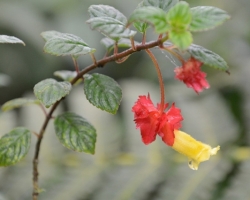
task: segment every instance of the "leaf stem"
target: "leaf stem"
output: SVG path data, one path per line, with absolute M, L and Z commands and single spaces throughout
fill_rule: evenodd
M 160 88 L 161 100 L 160 106 L 161 112 L 164 112 L 165 99 L 164 84 L 161 71 L 158 63 L 157 60 L 152 52 L 148 49 L 145 50 L 153 62 L 156 70 L 157 72 Z
M 79 71 L 80 73 L 79 66 L 77 60 L 78 59 L 72 56 L 73 61 L 75 68 L 75 69 L 78 75 Z

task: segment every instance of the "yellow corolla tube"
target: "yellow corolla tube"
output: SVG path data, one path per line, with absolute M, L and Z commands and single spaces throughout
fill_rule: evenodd
M 209 159 L 211 155 L 216 155 L 217 152 L 220 148 L 220 146 L 213 148 L 209 145 L 208 145 L 196 140 L 186 133 L 178 130 L 174 130 L 175 136 L 174 143 L 172 147 L 172 148 L 178 152 L 188 157 L 188 164 L 191 169 L 196 170 L 197 170 L 200 163 Z

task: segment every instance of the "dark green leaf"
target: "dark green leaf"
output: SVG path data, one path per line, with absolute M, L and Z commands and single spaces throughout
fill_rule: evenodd
M 173 29 L 176 31 L 180 31 L 187 30 L 188 27 L 191 22 L 191 18 L 192 18 L 191 12 L 189 6 L 189 4 L 183 1 L 182 1 L 178 3 L 173 7 L 171 8 L 167 14 L 167 20 L 170 25 L 171 25 L 171 29 Z
M 88 10 L 91 18 L 86 22 L 89 23 L 91 28 L 100 32 L 106 36 L 115 40 L 119 40 L 121 38 L 127 38 L 135 35 L 137 33 L 134 31 L 126 28 L 127 20 L 125 16 L 119 11 L 113 7 L 106 5 L 91 5 Z
M 145 0 L 142 2 L 143 6 L 152 6 L 160 8 L 166 12 L 168 12 L 170 8 L 171 8 L 180 1 L 178 0 Z
M 74 113 L 65 113 L 56 117 L 54 123 L 56 134 L 62 144 L 66 147 L 70 149 L 75 151 L 89 153 L 94 154 L 95 152 L 96 135 L 96 131 L 95 129 L 87 120 L 80 116 Z
M 7 166 L 12 165 L 20 161 L 27 153 L 30 147 L 31 136 L 31 132 L 27 129 L 22 127 L 19 127 L 14 129 L 10 132 L 4 135 L 0 140 L 0 166 Z
M 0 36 L 0 43 L 4 43 L 17 44 L 15 43 L 19 44 L 23 44 L 25 47 L 25 43 L 21 40 L 13 36 L 1 35 Z
M 188 31 L 177 32 L 173 30 L 174 31 L 169 32 L 169 38 L 175 46 L 176 45 L 179 49 L 183 50 L 187 49 L 192 43 L 193 40 L 192 37 L 191 33 Z
M 135 10 L 134 11 L 130 17 L 128 23 L 129 24 L 133 23 L 131 22 L 136 22 L 141 21 L 149 23 L 154 26 L 156 32 L 160 34 L 163 33 L 167 32 L 169 30 L 169 26 L 166 19 L 166 14 L 162 9 L 150 6 L 146 7 L 142 7 Z
M 101 41 L 101 42 L 109 52 L 110 51 L 114 48 L 115 41 L 109 38 L 103 38 Z M 125 38 L 121 38 L 118 42 L 117 46 L 123 48 L 127 48 L 131 47 L 131 43 L 130 39 Z M 135 45 L 138 45 L 139 43 L 135 41 Z
M 54 31 L 48 31 L 42 33 L 43 38 L 45 38 L 46 42 L 44 47 L 44 51 L 47 53 L 58 56 L 64 56 L 69 55 L 77 57 L 77 56 L 82 55 L 83 55 L 95 52 L 95 49 L 89 47 L 88 44 L 79 37 L 72 34 L 65 33 L 61 33 Z
M 204 47 L 197 45 L 193 44 L 188 48 L 188 52 L 196 59 L 213 68 L 225 71 L 227 71 L 229 68 L 227 64 L 223 58 L 222 58 L 217 54 L 209 50 L 204 48 Z
M 107 76 L 100 74 L 94 73 L 96 74 L 90 74 L 92 75 L 86 74 L 84 77 L 84 89 L 86 97 L 90 103 L 97 107 L 110 113 L 115 114 L 117 111 L 119 107 L 122 97 L 122 91 L 120 87 L 115 80 Z
M 3 104 L 1 109 L 3 110 L 1 111 L 8 111 L 16 108 L 20 108 L 19 107 L 31 104 L 39 104 L 39 100 L 35 99 L 34 101 L 34 99 L 18 98 L 16 99 L 14 99 L 7 102 Z
M 190 25 L 190 31 L 203 31 L 208 30 L 214 28 L 219 25 L 220 25 L 226 20 L 230 18 L 230 17 L 225 11 L 215 7 L 205 6 L 199 6 L 197 7 L 191 8 L 192 17 L 192 21 Z
M 69 94 L 69 93 L 71 89 L 71 85 L 70 83 L 65 81 L 63 82 L 57 82 L 56 80 L 52 79 L 45 79 L 34 86 L 34 93 L 37 98 L 37 99 L 41 100 L 43 104 L 47 107 L 49 107 L 62 98 Z

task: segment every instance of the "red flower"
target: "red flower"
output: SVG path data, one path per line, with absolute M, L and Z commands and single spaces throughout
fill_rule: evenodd
M 205 78 L 207 74 L 201 71 L 201 67 L 203 63 L 196 59 L 192 57 L 187 61 L 186 61 L 182 67 L 179 67 L 174 70 L 174 71 L 176 74 L 175 78 L 176 78 L 179 80 L 184 82 L 189 88 L 193 88 L 197 94 L 198 93 L 201 92 L 203 89 L 204 88 L 208 89 L 210 87 L 209 84 Z
M 172 146 L 174 142 L 175 135 L 174 134 L 174 130 L 180 129 L 181 125 L 180 121 L 183 120 L 180 109 L 175 107 L 173 103 L 167 112 L 163 111 L 168 107 L 168 103 L 164 105 L 164 110 L 160 110 L 160 103 L 155 107 L 148 94 L 148 97 L 144 96 L 139 96 L 139 98 L 135 104 L 132 108 L 132 110 L 134 113 L 134 120 L 136 124 L 136 128 L 140 128 L 141 132 L 142 140 L 145 144 L 149 144 L 155 140 L 157 134 L 162 137 L 162 139 L 167 145 Z

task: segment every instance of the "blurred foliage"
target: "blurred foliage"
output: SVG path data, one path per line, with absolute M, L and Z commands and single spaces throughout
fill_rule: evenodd
M 249 198 L 250 163 L 249 159 L 250 129 L 250 93 L 249 86 L 250 49 L 249 0 L 241 0 L 237 1 L 229 0 L 212 1 L 206 0 L 189 0 L 191 6 L 205 5 L 216 6 L 227 11 L 231 15 L 232 19 L 214 30 L 194 35 L 194 42 L 221 55 L 229 64 L 231 76 L 203 66 L 212 87 L 198 96 L 183 84 L 175 80 L 173 70 L 179 63 L 171 58 L 171 56 L 158 50 L 153 50 L 163 71 L 166 84 L 166 95 L 169 102 L 174 102 L 181 108 L 185 119 L 183 130 L 201 141 L 214 145 L 221 145 L 220 154 L 208 162 L 202 164 L 197 172 L 189 169 L 185 159 L 167 147 L 159 140 L 146 147 L 141 141 L 139 130 L 135 129 L 131 107 L 137 99 L 138 95 L 150 93 L 156 104 L 159 100 L 159 91 L 156 74 L 151 62 L 143 52 L 131 56 L 127 61 L 122 64 L 111 63 L 103 68 L 94 71 L 109 75 L 120 82 L 123 92 L 123 100 L 118 114 L 114 116 L 99 110 L 88 103 L 81 88 L 72 91 L 72 95 L 58 111 L 68 108 L 83 116 L 93 123 L 97 130 L 97 148 L 94 156 L 72 152 L 61 146 L 54 133 L 52 122 L 44 137 L 40 161 L 40 179 L 41 185 L 46 191 L 41 194 L 40 199 L 113 200 L 135 199 L 152 200 L 172 199 L 177 200 L 244 200 Z M 12 81 L 3 81 L 5 86 L 0 88 L 1 95 L 0 100 L 1 105 L 8 100 L 26 95 L 41 80 L 53 77 L 53 72 L 57 70 L 73 70 L 73 61 L 67 57 L 54 57 L 43 53 L 44 42 L 39 34 L 44 31 L 53 30 L 74 34 L 82 38 L 92 47 L 98 49 L 95 54 L 98 59 L 103 57 L 105 49 L 99 42 L 103 37 L 100 33 L 90 30 L 85 22 L 88 18 L 87 8 L 92 4 L 107 4 L 115 7 L 128 17 L 140 1 L 86 0 L 82 1 L 72 0 L 37 1 L 33 0 L 0 0 L 0 34 L 13 35 L 24 41 L 27 46 L 0 44 L 0 73 Z M 0 189 L 0 199 L 7 200 L 27 200 L 31 198 L 32 161 L 35 138 L 26 159 L 17 165 L 0 169 Z M 40 127 L 44 118 L 41 111 L 32 106 L 14 111 L 0 114 L 0 137 L 15 126 L 21 125 L 37 131 Z M 79 58 L 79 63 L 82 68 L 91 63 L 90 57 Z M 155 38 L 155 34 L 151 30 L 146 39 L 151 40 Z M 137 33 L 136 40 L 140 41 L 141 37 Z

